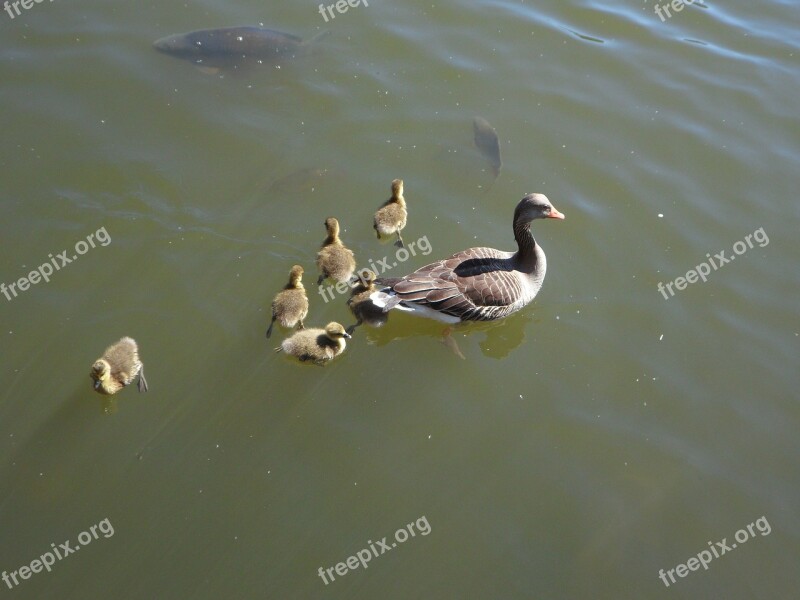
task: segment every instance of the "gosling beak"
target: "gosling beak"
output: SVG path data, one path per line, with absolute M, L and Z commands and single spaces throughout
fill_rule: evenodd
M 554 207 L 551 207 L 551 211 L 549 215 L 548 214 L 548 218 L 565 219 L 565 215 L 559 211 Z
M 343 334 L 344 337 L 349 339 L 353 337 L 349 334 L 350 333 L 345 332 Z

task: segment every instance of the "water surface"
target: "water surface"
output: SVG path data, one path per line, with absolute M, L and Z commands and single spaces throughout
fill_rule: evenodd
M 107 518 L 114 531 L 4 593 L 20 598 L 731 598 L 794 598 L 800 579 L 798 348 L 798 202 L 798 10 L 790 2 L 694 4 L 662 23 L 650 2 L 369 2 L 325 23 L 313 4 L 104 2 L 39 3 L 13 20 L 0 12 L 0 94 L 4 106 L 0 188 L 0 281 L 10 284 L 103 226 L 111 238 L 10 301 L 0 295 L 0 533 L 0 570 L 13 571 Z M 398 274 L 475 244 L 513 250 L 511 212 L 525 192 L 545 192 L 567 220 L 534 223 L 534 234 L 548 255 L 548 278 L 533 305 L 500 323 L 455 330 L 464 361 L 440 344 L 442 326 L 398 315 L 382 330 L 360 329 L 344 356 L 323 369 L 295 364 L 271 351 L 281 337 L 265 340 L 270 301 L 296 262 L 305 266 L 311 299 L 310 325 L 352 320 L 341 298 L 326 303 L 314 290 L 314 260 L 328 215 L 337 217 L 362 266 L 395 253 L 375 240 L 371 218 L 396 176 L 404 179 L 409 211 L 405 240 L 429 239 L 432 251 L 396 266 Z M 326 27 L 331 33 L 317 54 L 277 67 L 212 77 L 150 48 L 154 39 L 192 29 L 259 24 L 310 38 Z M 129 388 L 108 403 L 90 391 L 89 367 L 105 346 L 125 334 L 139 340 L 151 390 L 144 396 Z M 317 574 L 424 516 L 431 529 L 327 585 Z M 666 588 L 658 576 L 764 516 L 771 528 Z M 666 300 L 657 289 L 761 228 L 769 239 Z M 485 117 L 499 133 L 504 166 L 498 180 L 472 142 L 473 117 Z

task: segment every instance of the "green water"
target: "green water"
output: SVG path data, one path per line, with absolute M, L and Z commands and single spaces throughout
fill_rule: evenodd
M 661 22 L 651 2 L 369 1 L 325 23 L 314 3 L 221 2 L 181 3 L 60 1 L 35 4 L 13 20 L 0 11 L 0 97 L 3 103 L 0 193 L 0 281 L 8 285 L 103 228 L 110 237 L 10 300 L 0 295 L 0 569 L 11 573 L 106 519 L 114 530 L 11 588 L 0 581 L 1 596 L 21 599 L 590 598 L 793 599 L 800 583 L 800 452 L 797 175 L 800 164 L 800 13 L 792 2 L 697 3 Z M 460 327 L 453 331 L 465 361 L 441 343 L 442 325 L 397 314 L 380 330 L 360 328 L 343 356 L 324 368 L 300 365 L 272 352 L 285 331 L 265 340 L 270 301 L 296 262 L 305 266 L 311 304 L 308 325 L 352 321 L 341 296 L 327 303 L 316 293 L 314 260 L 328 216 L 337 216 L 361 266 L 395 256 L 393 247 L 375 240 L 371 217 L 396 177 L 403 178 L 410 212 L 405 241 L 427 239 L 431 250 L 395 266 L 398 275 L 473 245 L 512 250 L 511 212 L 525 192 L 544 192 L 567 219 L 534 222 L 534 234 L 548 255 L 543 291 L 527 309 L 497 324 Z M 275 68 L 214 76 L 151 49 L 153 39 L 193 29 L 260 24 L 308 38 L 329 29 L 318 53 Z M 125 390 L 109 402 L 92 392 L 88 369 L 107 345 L 125 334 L 138 339 L 151 391 Z M 666 587 L 658 572 L 674 568 L 764 516 L 770 528 Z M 431 527 L 326 585 L 318 574 L 423 517 Z M 499 133 L 504 166 L 497 181 L 471 141 L 474 116 L 485 117 Z M 658 289 L 721 251 L 736 258 L 666 299 Z M 736 256 L 733 246 L 761 228 L 768 239 Z

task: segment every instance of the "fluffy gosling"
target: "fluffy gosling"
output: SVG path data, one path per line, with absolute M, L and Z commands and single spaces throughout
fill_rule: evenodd
M 364 322 L 373 327 L 379 327 L 385 324 L 388 318 L 388 314 L 374 304 L 369 296 L 377 290 L 374 284 L 377 276 L 372 271 L 365 269 L 360 273 L 358 282 L 351 292 L 351 295 L 347 302 L 349 308 L 358 321 L 354 324 L 347 328 L 347 333 L 352 335 L 356 327 L 360 326 Z
M 276 352 L 282 351 L 295 357 L 304 362 L 310 360 L 321 366 L 344 352 L 346 345 L 345 338 L 351 338 L 350 334 L 346 332 L 343 326 L 336 322 L 331 322 L 323 329 L 316 328 L 299 331 L 283 341 L 280 347 L 276 348 Z
M 90 375 L 94 382 L 94 390 L 105 395 L 113 395 L 126 386 L 132 383 L 134 379 L 139 378 L 137 386 L 140 393 L 148 391 L 148 385 L 144 376 L 143 365 L 138 355 L 138 346 L 135 340 L 129 337 L 123 337 L 117 342 L 106 348 L 101 358 L 97 359 L 93 365 Z
M 394 179 L 391 187 L 392 195 L 378 210 L 374 216 L 374 229 L 379 240 L 383 236 L 390 236 L 396 232 L 398 239 L 394 244 L 400 248 L 405 247 L 400 232 L 406 226 L 407 218 L 407 212 L 406 203 L 403 194 L 403 181 L 400 179 Z
M 270 338 L 276 319 L 282 327 L 291 328 L 297 326 L 300 330 L 304 329 L 303 321 L 308 314 L 309 304 L 305 289 L 302 283 L 302 276 L 305 270 L 299 265 L 294 265 L 291 270 L 288 284 L 275 297 L 272 303 L 272 318 L 265 337 Z
M 321 273 L 316 285 L 321 285 L 324 280 L 329 277 L 340 283 L 349 282 L 352 277 L 356 267 L 354 255 L 352 251 L 344 246 L 339 237 L 340 227 L 337 219 L 330 217 L 324 222 L 328 234 L 317 256 L 317 265 Z

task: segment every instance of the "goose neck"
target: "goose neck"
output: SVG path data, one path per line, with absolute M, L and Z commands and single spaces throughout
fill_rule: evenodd
M 530 229 L 530 222 L 515 222 L 514 227 L 514 233 L 518 248 L 516 258 L 522 271 L 533 272 L 536 268 L 538 260 L 537 245 Z

